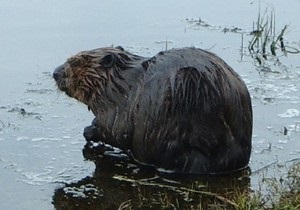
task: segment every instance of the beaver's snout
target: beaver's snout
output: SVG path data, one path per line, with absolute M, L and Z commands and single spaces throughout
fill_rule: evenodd
M 66 85 L 66 79 L 65 81 L 66 77 L 65 66 L 64 64 L 59 66 L 54 70 L 52 77 L 53 76 L 54 79 L 56 83 L 58 88 L 62 91 L 65 91 L 68 95 L 67 90 L 68 92 Z
M 53 78 L 56 80 L 54 81 L 58 81 L 61 77 L 62 79 L 62 77 L 64 70 L 64 65 L 61 65 L 59 66 L 55 69 L 53 73 Z

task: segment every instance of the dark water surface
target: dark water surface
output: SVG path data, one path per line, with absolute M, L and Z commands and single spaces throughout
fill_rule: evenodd
M 173 189 L 196 184 L 201 190 L 201 183 L 208 183 L 216 192 L 229 187 L 238 180 L 239 187 L 255 189 L 261 177 L 269 175 L 276 176 L 284 172 L 277 166 L 299 161 L 300 155 L 300 55 L 279 53 L 277 57 L 271 57 L 260 66 L 249 54 L 247 47 L 252 38 L 249 34 L 253 29 L 253 24 L 257 19 L 259 8 L 263 14 L 266 8 L 275 13 L 277 34 L 287 23 L 288 29 L 284 37 L 285 45 L 300 49 L 300 29 L 299 20 L 300 2 L 296 0 L 280 1 L 237 1 L 182 1 L 139 1 L 135 0 L 93 1 L 18 1 L 1 1 L 0 8 L 0 136 L 0 209 L 68 209 L 63 206 L 94 207 L 116 209 L 130 199 L 133 203 L 141 200 L 141 194 L 159 200 L 160 192 L 169 191 L 183 203 L 195 198 L 185 197 Z M 184 178 L 158 173 L 151 168 L 140 167 L 131 162 L 117 150 L 101 147 L 97 149 L 86 145 L 82 133 L 84 127 L 89 124 L 93 117 L 85 106 L 57 91 L 51 75 L 54 68 L 79 51 L 111 45 L 120 45 L 131 52 L 146 56 L 151 56 L 166 48 L 193 46 L 209 49 L 219 55 L 240 74 L 247 84 L 252 96 L 254 113 L 253 150 L 250 165 L 252 174 L 246 177 L 244 173 L 220 177 Z M 224 33 L 224 28 L 230 32 Z

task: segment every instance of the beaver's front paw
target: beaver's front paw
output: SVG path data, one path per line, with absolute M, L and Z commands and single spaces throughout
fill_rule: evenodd
M 95 142 L 99 142 L 101 137 L 100 136 L 99 128 L 98 128 L 97 124 L 96 119 L 94 119 L 91 124 L 91 125 L 84 128 L 83 136 L 85 137 L 86 141 L 90 142 L 91 141 Z

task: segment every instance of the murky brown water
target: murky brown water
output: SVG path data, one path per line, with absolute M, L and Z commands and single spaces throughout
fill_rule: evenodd
M 260 66 L 249 54 L 247 47 L 252 38 L 248 33 L 253 30 L 252 25 L 257 19 L 259 3 L 251 1 L 216 1 L 212 3 L 195 1 L 139 1 L 133 0 L 119 1 L 36 1 L 21 2 L 13 0 L 0 3 L 0 24 L 1 28 L 0 43 L 0 168 L 0 209 L 62 209 L 78 205 L 86 209 L 93 207 L 116 209 L 125 201 L 132 200 L 132 204 L 141 202 L 141 195 L 160 201 L 160 192 L 167 192 L 178 200 L 183 206 L 200 198 L 182 195 L 179 188 L 193 185 L 202 190 L 202 184 L 208 183 L 212 190 L 219 192 L 234 185 L 243 188 L 256 188 L 262 176 L 282 174 L 279 165 L 300 160 L 300 54 L 280 54 L 275 58 L 271 57 Z M 82 135 L 83 128 L 94 118 L 85 106 L 57 91 L 51 75 L 53 69 L 71 55 L 82 50 L 113 45 L 120 45 L 132 52 L 148 57 L 166 48 L 166 40 L 168 48 L 188 46 L 195 46 L 211 50 L 220 56 L 240 74 L 248 85 L 253 101 L 254 117 L 253 150 L 250 166 L 252 172 L 249 177 L 244 173 L 219 177 L 179 177 L 158 173 L 152 168 L 138 166 L 131 162 L 118 151 L 101 148 L 85 147 L 85 141 Z M 276 14 L 276 31 L 280 31 L 288 23 L 288 33 L 284 36 L 286 45 L 300 49 L 300 31 L 299 18 L 300 2 L 296 0 L 280 1 L 269 1 L 260 3 L 262 13 L 268 8 Z M 224 33 L 224 28 L 235 30 Z

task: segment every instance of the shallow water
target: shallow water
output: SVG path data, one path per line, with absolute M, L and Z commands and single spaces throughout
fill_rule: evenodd
M 0 38 L 0 160 L 0 209 L 7 209 L 50 209 L 73 205 L 96 206 L 115 209 L 122 203 L 130 199 L 137 200 L 137 189 L 133 180 L 147 180 L 140 185 L 146 195 L 158 196 L 160 191 L 173 191 L 168 186 L 188 186 L 195 178 L 184 180 L 164 174 L 159 175 L 151 168 L 138 167 L 117 151 L 109 151 L 106 147 L 104 157 L 97 157 L 105 151 L 94 152 L 95 148 L 85 147 L 85 141 L 82 135 L 83 129 L 94 118 L 85 106 L 57 91 L 51 75 L 54 68 L 63 62 L 68 57 L 82 50 L 113 45 L 120 45 L 131 52 L 146 56 L 151 56 L 166 48 L 193 46 L 209 49 L 220 56 L 240 74 L 245 81 L 252 95 L 254 115 L 253 150 L 250 165 L 252 174 L 243 178 L 239 185 L 245 187 L 256 188 L 261 177 L 269 175 L 279 176 L 283 171 L 277 166 L 300 160 L 300 71 L 299 54 L 280 54 L 275 58 L 271 57 L 260 66 L 250 55 L 247 46 L 251 39 L 250 33 L 253 29 L 252 25 L 257 19 L 259 3 L 250 1 L 217 1 L 213 3 L 194 1 L 138 1 L 134 0 L 98 1 L 41 1 L 33 0 L 25 3 L 13 0 L 0 3 L 0 24 L 2 31 Z M 300 2 L 295 0 L 281 1 L 261 1 L 260 7 L 263 13 L 266 7 L 275 12 L 277 33 L 288 23 L 288 32 L 284 37 L 287 45 L 300 49 L 300 33 L 299 16 Z M 201 182 L 215 183 L 212 188 L 227 188 L 226 183 L 234 182 L 234 177 L 223 177 L 219 183 L 212 178 L 202 178 Z M 238 29 L 228 33 L 221 32 L 225 29 Z M 145 187 L 145 183 L 153 183 L 157 186 L 149 185 Z M 68 203 L 65 196 L 69 197 Z

